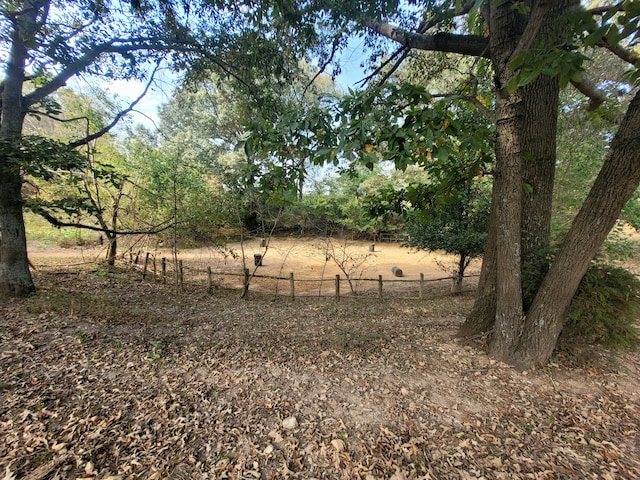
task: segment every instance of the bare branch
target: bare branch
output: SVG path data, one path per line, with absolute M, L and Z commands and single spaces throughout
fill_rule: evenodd
M 85 145 L 94 140 L 101 137 L 107 133 L 126 115 L 131 112 L 134 108 L 142 99 L 146 95 L 154 80 L 155 75 L 160 65 L 156 64 L 142 93 L 125 109 L 119 112 L 110 123 L 103 128 L 94 133 L 83 138 L 69 143 L 72 148 L 75 148 L 79 146 Z
M 595 111 L 606 99 L 604 92 L 597 87 L 594 83 L 583 74 L 578 81 L 571 81 L 572 85 L 579 91 L 589 98 L 590 101 L 587 107 L 587 111 Z
M 122 39 L 116 38 L 102 44 L 97 45 L 93 48 L 87 51 L 85 55 L 72 62 L 50 81 L 30 93 L 24 97 L 24 105 L 28 108 L 66 85 L 67 81 L 83 71 L 97 60 L 101 55 L 109 53 L 125 54 L 137 51 L 169 51 L 178 49 L 177 45 L 171 42 L 159 42 L 155 39 L 144 37 L 139 38 L 134 38 Z
M 29 110 L 27 113 L 29 114 L 46 117 L 51 119 L 57 122 L 64 123 L 68 123 L 82 120 L 89 121 L 88 117 L 84 116 L 69 118 L 61 118 L 47 112 L 36 110 Z
M 492 122 L 496 122 L 496 117 L 495 113 L 487 108 L 477 97 L 478 96 L 460 96 L 459 98 L 468 102 L 475 106 L 478 111 L 486 118 Z
M 69 227 L 80 228 L 103 233 L 115 235 L 133 235 L 156 234 L 169 229 L 174 225 L 173 219 L 162 223 L 147 230 L 133 231 L 122 231 L 94 226 L 80 223 L 78 222 L 64 222 L 55 217 L 49 212 L 41 207 L 32 207 L 34 212 L 42 217 L 55 227 Z
M 364 84 L 376 76 L 391 62 L 398 58 L 390 70 L 386 72 L 382 79 L 378 83 L 381 85 L 397 70 L 409 54 L 410 48 L 404 45 L 399 48 L 371 74 L 360 83 Z M 416 31 L 419 34 L 424 34 L 429 30 L 447 18 L 461 16 L 466 14 L 475 6 L 475 1 L 470 1 L 455 12 L 444 12 L 431 18 L 430 20 L 421 22 Z
M 237 74 L 233 71 L 233 67 L 220 59 L 212 55 L 206 51 L 202 49 L 198 49 L 197 51 L 206 58 L 213 63 L 219 67 L 223 72 L 232 77 L 240 83 L 246 88 L 250 91 L 253 91 L 253 87 L 249 84 Z
M 604 15 L 610 11 L 616 9 L 614 10 L 618 10 L 620 8 L 617 6 L 600 6 L 602 7 L 597 7 L 589 9 L 587 9 L 587 12 L 593 15 L 597 15 L 599 16 Z
M 618 44 L 612 45 L 603 40 L 597 44 L 598 46 L 606 49 L 624 61 L 632 65 L 634 65 L 640 59 L 640 55 L 633 51 L 628 49 L 626 49 Z
M 337 53 L 340 40 L 341 36 L 344 32 L 344 29 L 341 29 L 336 35 L 332 43 L 332 49 L 330 54 L 327 60 L 321 65 L 319 69 L 316 73 L 310 80 L 305 87 L 303 91 L 303 97 L 307 92 L 308 90 L 322 73 L 324 72 L 330 63 L 334 60 Z

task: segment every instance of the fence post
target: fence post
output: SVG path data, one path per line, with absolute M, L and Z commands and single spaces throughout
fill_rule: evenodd
M 184 278 L 183 261 L 179 259 L 178 266 L 179 271 L 177 272 L 178 274 L 178 282 L 181 289 L 183 286 Z
M 156 256 L 154 253 L 153 260 L 153 280 L 155 284 L 157 281 L 157 267 Z
M 424 298 L 424 274 L 422 273 L 420 273 L 420 282 L 419 296 L 420 300 L 423 300 Z
M 295 298 L 295 291 L 294 274 L 292 271 L 289 276 L 290 288 L 290 296 L 292 300 Z
M 163 283 L 166 283 L 166 274 L 167 270 L 166 265 L 166 259 L 164 256 L 161 261 L 162 266 L 161 267 L 162 271 L 162 275 Z
M 145 260 L 143 269 L 143 273 L 142 277 L 144 281 L 145 280 L 148 267 L 150 252 L 147 252 L 145 258 Z
M 340 275 L 338 274 L 336 274 L 335 279 L 335 301 L 338 302 L 339 302 L 340 298 Z
M 383 284 L 382 275 L 379 275 L 378 278 L 378 299 L 381 300 L 382 300 L 383 296 Z

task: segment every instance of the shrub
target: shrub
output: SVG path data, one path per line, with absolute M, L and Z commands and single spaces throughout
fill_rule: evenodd
M 564 327 L 559 342 L 560 347 L 567 347 L 578 344 L 599 344 L 610 347 L 620 348 L 638 346 L 638 333 L 635 325 L 640 311 L 640 281 L 634 274 L 623 268 L 605 264 L 595 264 L 590 267 L 582 281 L 566 315 Z

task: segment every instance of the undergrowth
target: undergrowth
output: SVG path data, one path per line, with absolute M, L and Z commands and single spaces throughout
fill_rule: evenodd
M 639 343 L 637 323 L 640 312 L 640 281 L 634 274 L 623 268 L 607 264 L 599 263 L 591 266 L 584 277 L 566 315 L 564 327 L 559 342 L 560 348 L 567 348 L 589 344 L 598 344 L 609 347 L 618 348 L 636 347 Z

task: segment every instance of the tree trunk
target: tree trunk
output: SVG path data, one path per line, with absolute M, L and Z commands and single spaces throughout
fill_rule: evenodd
M 460 253 L 457 270 L 454 273 L 452 281 L 451 293 L 455 295 L 461 292 L 464 275 L 466 268 L 468 264 L 468 257 L 465 253 L 461 254 Z
M 523 17 L 513 9 L 510 1 L 491 2 L 489 22 L 491 34 L 491 44 L 492 60 L 495 72 L 496 94 L 496 162 L 492 199 L 494 203 L 492 211 L 496 219 L 495 242 L 497 255 L 495 259 L 496 291 L 495 323 L 490 345 L 490 354 L 497 359 L 507 360 L 518 339 L 522 312 L 520 266 L 520 255 L 522 188 L 522 159 L 523 149 L 521 141 L 523 105 L 521 88 L 511 94 L 505 87 L 511 75 L 508 63 L 522 30 Z
M 525 311 L 528 309 L 539 284 L 548 270 L 549 264 L 547 258 L 550 242 L 553 192 L 556 164 L 556 145 L 559 91 L 559 83 L 557 77 L 541 76 L 535 81 L 523 88 L 523 105 L 524 115 L 522 127 L 523 154 L 523 187 L 521 237 L 522 253 L 522 273 L 525 286 L 523 293 L 523 304 Z
M 108 243 L 107 252 L 107 266 L 115 266 L 115 260 L 117 253 L 117 236 L 114 232 L 114 234 L 107 234 Z
M 496 237 L 496 247 L 498 254 L 496 261 L 496 308 L 494 329 L 490 345 L 490 355 L 500 360 L 508 359 L 518 339 L 523 312 L 522 308 L 521 265 L 521 239 L 522 163 L 522 149 L 519 135 L 520 129 L 522 104 L 519 92 L 509 95 L 503 90 L 498 93 L 497 108 L 498 114 L 497 127 L 498 137 L 496 147 L 496 158 L 500 159 L 496 164 L 494 182 L 497 226 Z
M 29 268 L 21 193 L 22 180 L 19 174 L 11 174 L 5 169 L 1 176 L 0 187 L 0 296 L 26 296 L 34 292 L 35 288 Z
M 516 350 L 508 361 L 521 369 L 545 364 L 551 356 L 562 328 L 564 315 L 591 261 L 613 227 L 623 207 L 632 196 L 640 183 L 640 106 L 640 93 L 637 93 L 630 104 L 623 120 L 611 144 L 602 168 L 580 211 L 576 217 L 549 272 L 545 278 L 534 300 L 525 322 L 523 333 Z
M 533 83 L 521 88 L 523 121 L 521 123 L 520 139 L 523 153 L 522 176 L 523 185 L 521 223 L 521 254 L 523 270 L 522 275 L 526 285 L 523 297 L 523 309 L 528 308 L 536 291 L 537 286 L 548 269 L 546 255 L 550 241 L 551 211 L 556 159 L 557 116 L 559 96 L 559 87 L 557 78 L 546 76 L 540 76 Z M 484 253 L 480 280 L 474 307 L 459 331 L 459 335 L 465 337 L 481 334 L 491 331 L 495 323 L 496 301 L 496 265 L 498 254 L 496 247 L 496 237 L 497 233 L 495 208 L 497 200 L 494 195 L 492 199 L 492 208 L 487 245 Z M 575 0 L 554 4 L 547 14 L 548 21 L 541 27 L 540 34 L 554 37 L 559 34 L 554 21 Z
M 0 157 L 0 295 L 8 296 L 27 296 L 35 290 L 29 267 L 23 211 L 23 204 L 21 195 L 22 183 L 21 173 L 16 165 L 9 162 L 7 158 Z M 2 90 L 0 118 L 0 140 L 13 141 L 20 138 L 26 113 L 23 104 L 22 92 L 25 75 L 25 66 L 28 53 L 22 33 L 27 32 L 24 37 L 28 38 L 28 34 L 35 32 L 35 20 L 38 8 L 28 9 L 14 25 L 11 35 L 12 46 L 9 53 Z

